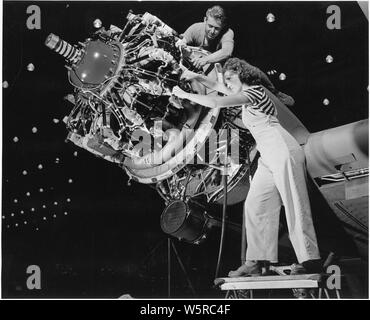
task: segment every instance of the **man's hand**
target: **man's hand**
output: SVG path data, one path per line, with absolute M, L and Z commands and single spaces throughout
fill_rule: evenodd
M 187 45 L 185 38 L 181 39 L 180 39 L 175 42 L 175 46 L 178 48 L 179 48 L 183 47 Z
M 188 94 L 188 93 L 183 90 L 178 86 L 175 86 L 172 90 L 172 95 L 176 96 L 182 99 L 186 99 Z
M 207 56 L 202 56 L 204 57 L 195 57 L 191 60 L 194 66 L 199 69 L 203 67 L 204 65 L 208 64 Z

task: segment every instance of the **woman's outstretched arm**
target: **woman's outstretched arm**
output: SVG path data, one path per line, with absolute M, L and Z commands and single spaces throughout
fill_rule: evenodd
M 188 93 L 183 90 L 177 86 L 173 88 L 172 94 L 178 97 L 183 99 L 187 99 L 198 104 L 211 108 L 223 108 L 237 106 L 245 105 L 251 103 L 247 96 L 243 95 L 242 93 L 234 94 L 227 96 L 222 97 L 218 96 L 203 95 Z
M 209 77 L 201 74 L 199 74 L 189 70 L 183 66 L 182 65 L 180 66 L 184 71 L 181 77 L 187 80 L 197 80 L 209 89 L 217 91 L 226 95 L 228 95 L 232 94 L 232 91 L 227 88 L 224 83 L 219 83 L 221 82 L 216 81 Z
M 225 84 L 219 82 L 212 79 L 211 78 L 201 74 L 198 74 L 198 75 L 196 78 L 198 81 L 208 88 L 224 94 L 226 95 L 230 95 L 233 94 L 232 91 L 227 88 Z

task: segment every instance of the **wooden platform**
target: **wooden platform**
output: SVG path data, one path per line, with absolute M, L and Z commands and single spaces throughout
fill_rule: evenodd
M 226 291 L 226 298 L 253 298 L 253 291 L 263 289 L 267 290 L 278 289 L 291 289 L 295 298 L 316 298 L 321 299 L 324 295 L 327 300 L 331 298 L 329 291 L 326 286 L 327 279 L 330 274 L 313 274 L 289 275 L 291 268 L 290 266 L 271 266 L 270 270 L 276 273 L 276 275 L 262 276 L 255 276 L 231 278 L 218 278 L 214 280 L 214 284 L 224 291 Z M 335 298 L 340 298 L 340 293 L 338 289 L 333 290 Z
M 267 276 L 249 277 L 227 278 L 219 278 L 215 279 L 215 285 L 219 286 L 220 290 L 244 290 L 267 289 L 282 289 L 315 288 L 319 288 L 322 279 L 322 275 L 318 274 L 307 274 L 303 275 L 292 275 L 294 276 L 286 275 Z

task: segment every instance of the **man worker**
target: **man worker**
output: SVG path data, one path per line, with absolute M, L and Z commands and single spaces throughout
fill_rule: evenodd
M 201 68 L 207 64 L 221 62 L 231 57 L 234 47 L 234 32 L 229 28 L 227 28 L 225 10 L 221 7 L 217 5 L 208 9 L 204 18 L 204 22 L 195 23 L 188 28 L 184 33 L 182 39 L 178 40 L 176 44 L 178 47 L 186 45 L 195 46 L 211 52 L 211 55 L 199 57 L 194 57 L 192 61 L 196 68 Z

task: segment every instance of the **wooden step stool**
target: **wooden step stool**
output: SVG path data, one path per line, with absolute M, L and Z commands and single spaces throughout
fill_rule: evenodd
M 326 280 L 328 275 L 324 274 L 314 274 L 292 275 L 285 274 L 285 272 L 290 269 L 290 266 L 276 267 L 271 266 L 270 270 L 275 272 L 279 275 L 248 277 L 226 278 L 217 278 L 214 282 L 221 290 L 226 291 L 226 298 L 253 298 L 253 290 L 268 289 L 292 289 L 295 297 L 300 298 L 308 297 L 321 299 L 323 291 L 326 298 L 330 298 L 328 290 L 326 286 Z M 340 298 L 339 290 L 335 289 L 336 297 Z

